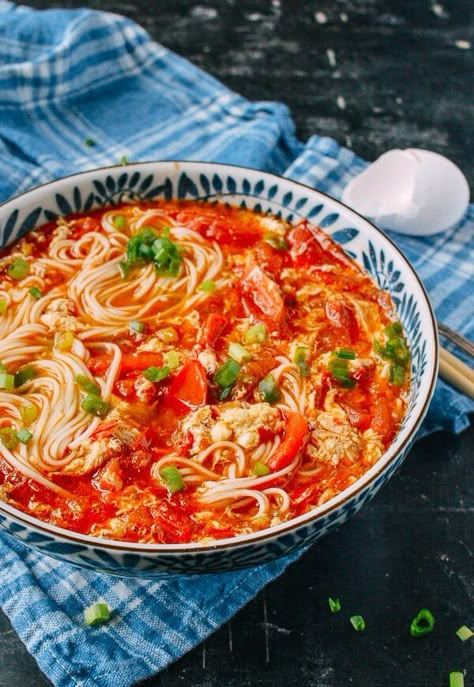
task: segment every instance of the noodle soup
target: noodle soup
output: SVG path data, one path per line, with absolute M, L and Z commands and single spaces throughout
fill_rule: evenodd
M 352 484 L 380 458 L 394 437 L 407 409 L 410 355 L 391 300 L 324 232 L 304 221 L 293 226 L 278 218 L 244 209 L 186 201 L 156 202 L 118 206 L 58 220 L 30 233 L 0 255 L 0 498 L 25 512 L 69 530 L 105 538 L 147 543 L 207 542 L 265 529 L 312 510 Z

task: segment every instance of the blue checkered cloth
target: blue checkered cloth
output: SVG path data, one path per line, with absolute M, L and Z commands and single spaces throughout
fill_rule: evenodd
M 119 16 L 89 11 L 35 11 L 0 0 L 0 202 L 39 184 L 70 173 L 116 163 L 123 154 L 131 160 L 180 159 L 232 162 L 286 175 L 338 197 L 351 177 L 360 172 L 367 164 L 329 138 L 314 136 L 304 145 L 296 139 L 292 120 L 285 105 L 269 102 L 251 103 L 155 42 L 139 27 Z M 129 580 L 81 570 L 35 553 L 7 535 L 0 534 L 1 578 L 0 602 L 22 640 L 55 685 L 123 687 L 155 673 L 203 640 L 286 568 L 299 554 L 250 570 L 196 578 L 172 577 L 164 581 Z M 393 236 L 423 278 L 440 319 L 472 339 L 474 289 L 468 287 L 473 261 L 474 209 L 454 231 L 427 239 Z M 423 432 L 443 428 L 458 432 L 465 428 L 474 405 L 440 381 Z M 93 628 L 83 626 L 83 609 L 100 598 L 114 610 L 110 623 Z M 96 142 L 95 148 L 84 145 L 89 137 Z

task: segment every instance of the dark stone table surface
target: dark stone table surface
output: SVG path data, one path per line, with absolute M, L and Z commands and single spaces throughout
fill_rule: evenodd
M 399 471 L 363 512 L 319 543 L 208 640 L 159 675 L 143 684 L 147 687 L 293 687 L 448 687 L 450 670 L 466 670 L 466 687 L 474 686 L 473 640 L 462 644 L 454 632 L 462 624 L 474 626 L 473 535 L 473 477 L 474 431 L 470 429 L 456 437 L 441 432 L 418 442 Z M 290 108 L 302 140 L 314 133 L 331 136 L 370 160 L 393 147 L 425 147 L 453 158 L 473 184 L 474 102 L 473 97 L 474 37 L 471 0 L 219 0 L 196 2 L 189 0 L 62 0 L 29 0 L 37 8 L 86 6 L 123 13 L 141 23 L 157 40 L 186 57 L 250 99 L 283 100 Z M 48 684 L 0 611 L 0 687 L 44 687 Z M 411 617 L 422 607 L 430 608 L 438 620 L 433 635 L 414 640 L 407 631 Z M 355 633 L 347 617 L 361 613 L 367 621 L 366 632 Z M 339 596 L 344 610 L 334 616 L 328 612 L 327 596 Z

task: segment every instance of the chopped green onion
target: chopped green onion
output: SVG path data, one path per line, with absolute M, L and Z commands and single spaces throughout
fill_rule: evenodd
M 146 326 L 144 322 L 134 321 L 130 321 L 129 324 L 130 329 L 138 333 L 142 333 L 146 330 L 145 329 Z
M 106 622 L 110 619 L 111 615 L 110 609 L 106 603 L 102 602 L 99 602 L 92 605 L 84 610 L 84 620 L 87 625 L 91 626 Z
M 167 377 L 170 374 L 171 370 L 169 366 L 165 366 L 160 368 L 152 366 L 144 370 L 142 374 L 148 380 L 156 383 L 161 381 Z
M 14 378 L 15 387 L 19 387 L 30 381 L 36 377 L 36 371 L 34 367 L 29 365 L 19 371 L 15 373 Z
M 235 360 L 240 364 L 244 363 L 252 358 L 252 354 L 245 348 L 241 344 L 234 342 L 229 345 L 228 352 L 229 356 Z
M 125 279 L 130 269 L 136 264 L 144 264 L 148 262 L 153 262 L 156 270 L 159 274 L 167 274 L 173 276 L 178 275 L 182 260 L 181 251 L 177 244 L 172 242 L 165 230 L 161 235 L 152 227 L 144 227 L 128 241 L 127 248 L 127 261 L 118 264 Z
M 37 300 L 42 297 L 43 293 L 42 292 L 38 287 L 34 286 L 29 289 L 29 293 L 33 298 Z
M 165 343 L 170 343 L 178 341 L 178 335 L 175 329 L 171 327 L 167 327 L 169 328 L 164 328 L 156 332 L 156 337 Z
M 75 376 L 75 381 L 83 390 L 89 394 L 92 394 L 97 396 L 101 396 L 101 388 L 84 375 L 79 374 Z
M 468 627 L 465 625 L 459 628 L 456 632 L 456 634 L 463 642 L 469 639 L 473 636 L 474 636 L 474 632 Z
M 74 343 L 74 337 L 71 331 L 67 331 L 60 333 L 56 334 L 55 339 L 55 345 L 59 350 L 64 351 L 69 351 L 72 347 Z
M 258 387 L 264 401 L 272 404 L 278 402 L 281 398 L 281 393 L 272 374 L 269 374 L 259 382 Z
M 328 368 L 333 379 L 341 386 L 345 388 L 353 388 L 356 384 L 355 380 L 351 379 L 349 375 L 348 364 L 348 360 L 339 358 L 334 352 L 329 359 Z
M 20 414 L 22 421 L 25 425 L 29 425 L 34 422 L 37 418 L 39 413 L 37 405 L 24 405 L 20 407 Z
M 86 140 L 85 138 L 84 144 L 89 147 L 93 147 L 97 144 L 96 143 L 92 138 L 87 138 Z
M 384 328 L 383 333 L 390 339 L 399 335 L 402 334 L 403 330 L 402 326 L 400 322 L 395 322 L 390 325 Z
M 3 363 L 1 361 L 0 364 L 0 372 L 6 372 L 7 370 L 7 369 Z
M 173 465 L 169 465 L 160 469 L 159 472 L 162 481 L 171 493 L 175 493 L 184 489 L 185 485 L 181 474 L 179 470 Z
M 350 621 L 355 630 L 359 632 L 365 630 L 366 626 L 366 624 L 364 618 L 360 615 L 355 615 L 350 618 Z
M 454 671 L 449 674 L 449 687 L 464 687 L 464 677 L 463 673 L 458 671 Z
M 29 274 L 30 268 L 28 262 L 23 258 L 20 257 L 15 259 L 13 263 L 8 267 L 7 272 L 8 276 L 15 280 L 21 280 Z
M 399 386 L 405 382 L 406 370 L 403 366 L 396 363 L 390 364 L 389 375 L 389 383 Z
M 164 359 L 166 366 L 170 368 L 170 370 L 172 370 L 176 369 L 179 365 L 179 357 L 178 353 L 174 350 L 173 350 L 166 352 L 164 355 Z
M 7 308 L 7 302 L 4 298 L 0 298 L 0 315 L 3 315 L 5 312 Z
M 341 609 L 341 605 L 339 597 L 334 599 L 330 597 L 328 599 L 329 608 L 332 613 L 336 613 L 340 611 Z
M 123 229 L 125 228 L 127 223 L 126 218 L 122 215 L 118 215 L 113 218 L 113 222 L 114 226 L 118 229 Z
M 297 346 L 295 353 L 294 360 L 298 368 L 299 374 L 303 377 L 309 377 L 311 370 L 309 363 L 308 365 L 309 349 L 305 346 Z
M 0 439 L 4 447 L 10 450 L 14 450 L 18 445 L 19 442 L 15 430 L 11 427 L 3 427 L 0 431 Z
M 88 394 L 84 399 L 81 404 L 81 408 L 86 412 L 90 414 L 101 418 L 105 418 L 111 409 L 110 405 L 102 399 L 96 394 Z
M 216 288 L 216 283 L 212 280 L 209 279 L 204 281 L 198 286 L 198 290 L 208 293 L 212 293 Z
M 352 360 L 356 358 L 356 354 L 353 350 L 345 348 L 340 348 L 335 352 L 338 358 L 343 359 Z
M 265 476 L 269 474 L 271 470 L 270 470 L 269 466 L 262 462 L 258 461 L 253 465 L 252 472 L 257 476 Z
M 265 324 L 261 323 L 252 326 L 248 329 L 244 335 L 244 343 L 248 344 L 257 343 L 264 343 L 267 339 L 267 332 Z
M 237 361 L 230 357 L 224 364 L 220 366 L 214 376 L 214 382 L 221 388 L 220 399 L 223 400 L 229 396 L 233 386 L 240 372 L 241 367 Z
M 284 250 L 282 251 L 288 250 L 289 246 L 285 238 L 278 234 L 274 233 L 266 233 L 263 238 L 265 242 L 277 250 Z
M 121 278 L 124 280 L 128 279 L 132 266 L 129 262 L 123 261 L 118 262 L 118 266 Z
M 410 634 L 415 637 L 422 636 L 428 634 L 432 632 L 434 628 L 435 622 L 434 616 L 432 615 L 431 611 L 425 608 L 419 611 L 419 612 L 412 621 L 410 625 Z
M 122 155 L 119 161 L 120 165 L 126 166 L 125 165 L 129 164 L 129 161 L 127 157 L 128 156 Z
M 8 372 L 0 372 L 0 389 L 12 390 L 15 386 L 15 375 L 7 373 Z
M 32 439 L 33 435 L 31 431 L 26 428 L 23 428 L 16 432 L 16 436 L 19 441 L 24 444 L 28 444 L 31 439 Z

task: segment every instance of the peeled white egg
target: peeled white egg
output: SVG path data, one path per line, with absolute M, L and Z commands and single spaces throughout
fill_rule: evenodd
M 469 187 L 465 176 L 455 164 L 445 157 L 431 151 L 419 149 L 395 149 L 385 153 L 347 185 L 342 196 L 342 201 L 360 213 L 372 219 L 383 228 L 418 236 L 435 234 L 447 230 L 458 222 L 464 216 L 469 204 Z

